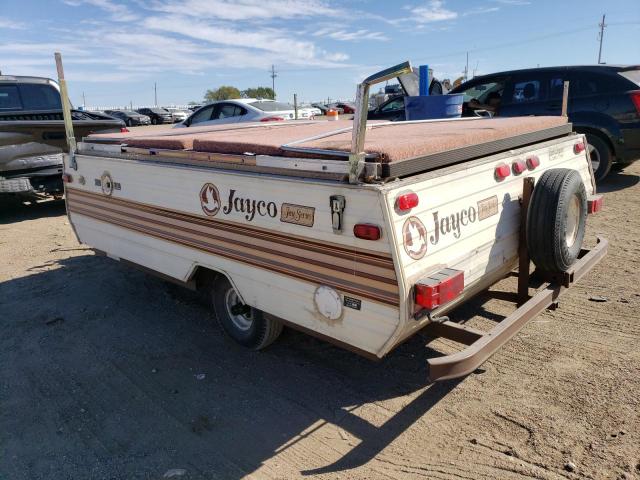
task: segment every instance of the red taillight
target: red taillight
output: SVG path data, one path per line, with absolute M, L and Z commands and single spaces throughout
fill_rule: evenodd
M 633 102 L 638 113 L 639 115 L 640 113 L 640 90 L 638 91 L 631 92 L 630 96 L 632 101 Z
M 587 210 L 589 214 L 593 214 L 598 212 L 602 209 L 603 205 L 603 195 L 593 195 L 588 198 L 587 205 Z
M 518 161 L 513 162 L 512 167 L 514 174 L 520 174 L 524 172 L 527 168 L 525 162 L 521 160 L 516 160 Z
M 129 133 L 130 131 L 125 127 L 121 127 L 120 130 L 121 133 Z
M 66 173 L 62 175 L 62 179 L 64 183 L 72 183 L 73 179 L 72 175 Z
M 285 118 L 277 116 L 271 116 L 269 117 L 265 117 L 261 119 L 260 118 L 260 122 L 282 121 L 286 120 L 285 119 Z
M 574 144 L 573 150 L 574 152 L 574 154 L 578 154 L 584 152 L 586 149 L 584 142 L 581 141 L 581 142 Z
M 396 199 L 396 206 L 398 210 L 405 211 L 409 210 L 415 207 L 419 204 L 419 198 L 417 194 L 413 192 L 406 193 L 399 195 Z
M 501 164 L 496 167 L 495 171 L 495 175 L 496 179 L 501 180 L 502 180 L 507 177 L 511 174 L 511 170 L 509 166 L 506 164 Z
M 355 224 L 353 231 L 355 236 L 362 239 L 369 240 L 378 240 L 381 236 L 381 231 L 379 226 L 370 224 Z
M 449 269 L 447 268 L 429 276 L 419 280 L 415 286 L 415 303 L 427 309 L 432 309 L 445 304 L 451 301 L 461 294 L 464 288 L 464 272 L 459 270 Z
M 529 170 L 533 170 L 536 168 L 540 165 L 540 161 L 538 157 L 534 155 L 527 158 L 526 163 Z

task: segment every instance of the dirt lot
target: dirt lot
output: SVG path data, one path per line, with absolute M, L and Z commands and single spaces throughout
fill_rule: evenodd
M 425 358 L 432 353 L 425 337 L 415 337 L 377 364 L 299 333 L 286 331 L 281 340 L 263 353 L 246 352 L 224 338 L 208 312 L 191 293 L 97 255 L 76 242 L 60 201 L 28 205 L 4 202 L 0 208 L 0 479 L 254 479 L 333 478 L 401 479 L 640 478 L 640 204 L 640 162 L 623 173 L 614 173 L 604 185 L 606 210 L 590 219 L 589 236 L 602 232 L 611 242 L 609 257 L 561 300 L 560 309 L 541 315 L 476 373 L 463 380 L 427 386 Z M 455 312 L 453 318 L 487 325 L 509 305 L 482 297 Z M 496 287 L 512 288 L 512 278 Z

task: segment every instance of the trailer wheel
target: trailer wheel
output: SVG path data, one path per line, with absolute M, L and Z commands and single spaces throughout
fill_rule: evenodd
M 219 277 L 216 282 L 208 286 L 208 296 L 218 322 L 227 335 L 241 345 L 254 350 L 263 349 L 275 341 L 282 331 L 284 325 L 275 318 L 265 314 L 261 311 L 242 303 L 231 283 L 224 277 Z
M 552 169 L 544 172 L 534 188 L 528 211 L 526 237 L 530 258 L 540 270 L 553 273 L 566 271 L 576 260 L 581 249 L 585 233 L 587 210 L 587 197 L 585 188 L 581 177 L 577 171 L 569 169 Z

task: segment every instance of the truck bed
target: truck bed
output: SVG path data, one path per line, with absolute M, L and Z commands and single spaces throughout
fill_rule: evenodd
M 494 118 L 490 119 L 464 119 L 410 122 L 368 122 L 365 148 L 368 163 L 379 163 L 379 176 L 383 178 L 405 176 L 563 136 L 571 133 L 571 126 L 563 116 L 544 117 Z M 123 152 L 148 153 L 155 155 L 167 153 L 179 163 L 181 158 L 196 157 L 200 154 L 228 155 L 230 160 L 235 156 L 263 156 L 293 158 L 311 158 L 323 160 L 346 160 L 351 146 L 352 130 L 350 121 L 321 122 L 290 122 L 274 124 L 242 124 L 165 130 L 154 134 L 136 133 L 91 135 L 84 141 L 93 144 L 92 151 L 100 150 L 99 144 L 117 144 L 124 147 Z M 217 156 L 214 161 L 221 161 Z

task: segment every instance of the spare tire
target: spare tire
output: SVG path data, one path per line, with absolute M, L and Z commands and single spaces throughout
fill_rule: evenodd
M 544 172 L 534 188 L 527 215 L 526 232 L 526 240 L 530 258 L 539 270 L 555 273 L 567 271 L 576 260 L 581 249 L 585 233 L 587 210 L 587 195 L 581 176 L 576 170 L 566 169 L 552 169 Z

